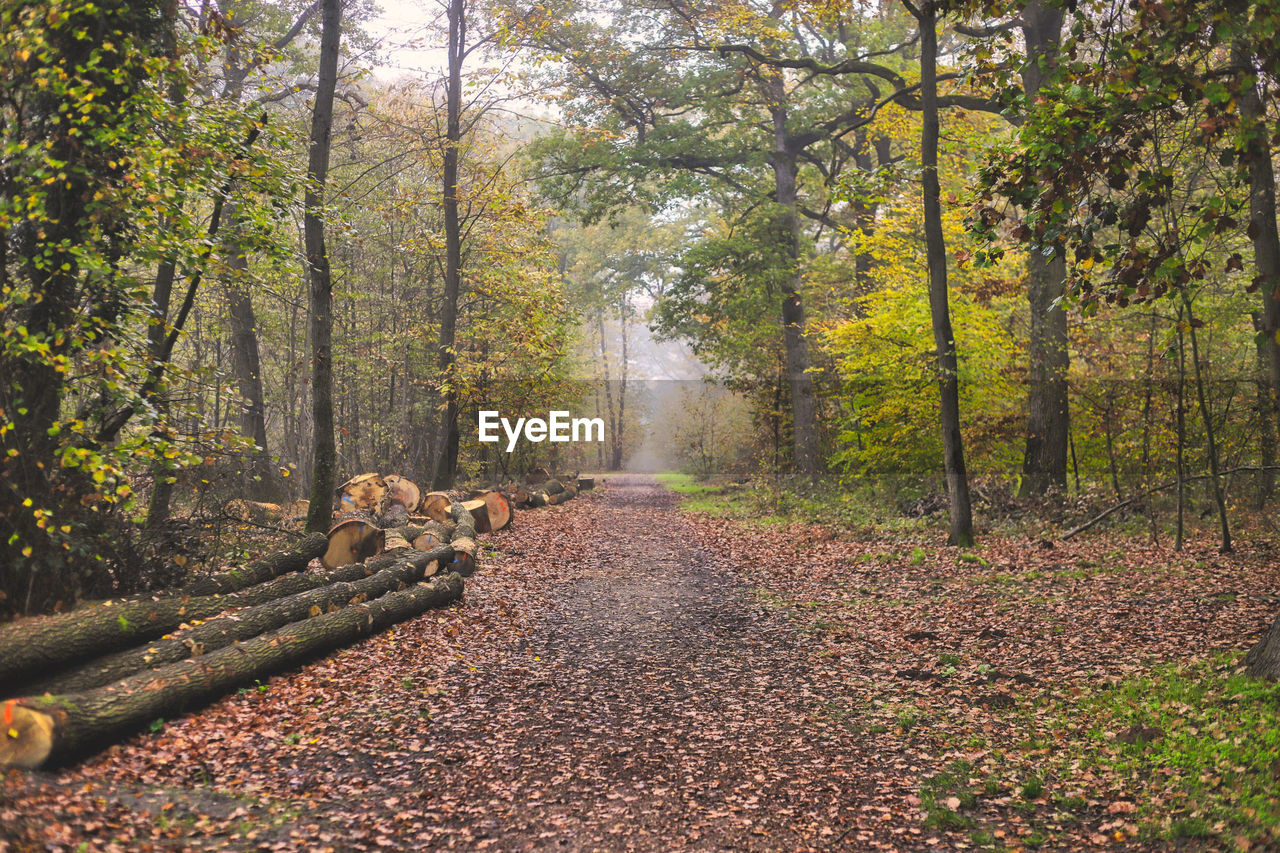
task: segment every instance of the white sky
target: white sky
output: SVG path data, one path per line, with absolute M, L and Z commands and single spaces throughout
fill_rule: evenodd
M 444 10 L 435 0 L 379 0 L 383 11 L 379 16 L 367 22 L 364 27 L 369 34 L 382 42 L 384 58 L 376 67 L 375 74 L 380 78 L 390 80 L 407 74 L 418 75 L 425 74 L 437 75 L 442 73 L 446 57 L 443 47 L 435 47 L 437 37 L 430 32 L 432 24 L 443 16 Z

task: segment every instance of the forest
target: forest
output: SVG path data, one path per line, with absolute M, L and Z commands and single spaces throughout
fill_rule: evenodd
M 0 790 L 0 849 L 54 849 L 280 842 L 282 849 L 521 849 L 557 834 L 566 849 L 1271 849 L 1280 844 L 1277 523 L 1280 421 L 1280 252 L 1274 162 L 1280 139 L 1280 5 L 1262 0 L 420 0 L 3 0 L 0 34 L 0 654 L 10 765 L 29 735 L 11 709 L 46 708 L 64 777 L 10 776 Z M 271 745 L 271 779 L 227 784 L 231 768 L 267 747 L 232 732 L 313 701 L 385 735 L 362 746 L 376 782 L 340 807 L 309 792 L 349 790 L 360 769 L 333 744 L 355 726 L 298 718 Z M 602 440 L 485 439 L 485 419 L 546 419 L 554 411 L 603 424 Z M 131 793 L 106 812 L 73 789 L 127 767 Z M 655 760 L 686 714 L 700 745 L 680 747 L 683 782 Z M 136 683 L 78 673 L 137 646 Z M 162 644 L 205 673 L 202 687 L 151 660 Z M 811 767 L 777 720 L 793 718 L 822 743 Z M 263 663 L 241 670 L 212 643 L 215 630 Z M 368 709 L 389 701 L 344 671 L 404 693 L 386 722 Z M 482 744 L 473 761 L 440 758 L 469 737 Z M 520 735 L 499 749 L 483 738 L 507 720 Z M 246 807 L 274 815 L 255 836 L 242 826 Z M 622 732 L 606 738 L 582 716 L 601 713 Z M 639 677 L 666 679 L 659 693 L 635 698 Z M 160 803 L 191 820 L 154 824 Z M 571 782 L 561 761 L 599 769 Z M 536 720 L 542 699 L 562 735 Z M 512 794 L 495 789 L 514 760 Z M 204 775 L 172 780 L 185 760 Z

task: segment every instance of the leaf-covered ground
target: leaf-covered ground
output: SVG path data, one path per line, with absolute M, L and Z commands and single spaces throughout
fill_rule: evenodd
M 1277 571 L 1265 552 L 1246 544 L 1245 557 L 1223 558 L 1206 549 L 1184 555 L 1100 538 L 1050 548 L 1037 541 L 994 540 L 969 553 L 932 542 L 837 536 L 819 528 L 761 530 L 677 511 L 675 498 L 645 478 L 624 477 L 567 505 L 520 514 L 513 529 L 488 537 L 490 552 L 458 608 L 428 614 L 371 640 L 232 696 L 58 773 L 9 773 L 0 787 L 0 849 L 114 849 L 875 850 L 1275 847 L 1275 798 L 1249 787 L 1262 762 L 1277 760 L 1275 741 L 1244 708 L 1280 706 L 1275 693 L 1254 694 L 1226 677 L 1233 661 L 1220 653 L 1246 644 L 1276 607 Z M 1164 677 L 1162 663 L 1200 660 L 1202 682 L 1232 686 L 1216 693 Z M 1201 759 L 1191 791 L 1184 780 L 1188 749 Z M 1249 794 L 1223 812 L 1223 786 Z M 1226 702 L 1225 713 L 1201 723 L 1203 707 Z M 1206 735 L 1222 750 L 1201 756 Z

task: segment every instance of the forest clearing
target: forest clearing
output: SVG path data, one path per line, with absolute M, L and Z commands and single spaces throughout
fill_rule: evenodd
M 1275 155 L 1280 143 L 1280 4 L 1264 0 L 5 0 L 0 3 L 0 849 L 1280 850 L 1280 495 L 1280 252 Z

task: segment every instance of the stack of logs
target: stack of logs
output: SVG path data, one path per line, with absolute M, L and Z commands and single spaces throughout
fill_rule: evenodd
M 514 505 L 537 507 L 563 503 L 595 485 L 591 478 L 553 477 L 544 469 L 533 469 L 523 484 L 472 491 L 461 501 L 444 492 L 423 493 L 410 481 L 397 475 L 361 474 L 337 489 L 334 525 L 327 535 L 309 534 L 291 549 L 262 558 L 245 567 L 198 580 L 174 591 L 89 603 L 70 612 L 0 625 L 0 696 L 18 696 L 0 703 L 0 767 L 36 768 L 77 759 L 159 719 L 215 699 L 233 689 L 460 598 L 464 579 L 476 570 L 478 534 L 502 529 L 510 524 Z M 289 520 L 306 515 L 306 501 L 284 507 L 240 499 L 227 512 L 245 520 Z M 324 570 L 306 570 L 317 557 Z
M 517 484 L 510 487 L 509 493 L 514 504 L 520 508 L 528 508 L 558 505 L 574 498 L 582 491 L 593 489 L 595 484 L 593 478 L 581 477 L 576 474 L 555 476 L 543 468 L 535 468 L 527 473 L 524 484 Z
M 473 514 L 460 503 L 451 503 L 439 519 L 380 533 L 375 560 L 359 548 L 350 557 L 307 572 L 311 560 L 336 555 L 334 537 L 308 534 L 295 547 L 258 560 L 245 567 L 197 580 L 175 591 L 91 603 L 67 613 L 16 621 L 0 628 L 0 696 L 20 696 L 0 703 L 0 767 L 36 768 L 77 759 L 157 720 L 216 698 L 237 687 L 371 635 L 432 608 L 446 605 L 462 596 L 463 578 L 475 570 L 476 547 Z
M 458 564 L 453 568 L 465 577 L 473 571 L 476 554 L 475 534 L 500 530 L 509 525 L 512 518 L 511 502 L 497 490 L 482 490 L 459 504 L 446 492 L 423 493 L 414 483 L 401 476 L 366 473 L 351 478 L 338 488 L 334 525 L 328 533 L 329 546 L 321 561 L 327 567 L 375 556 L 385 550 L 402 547 L 426 550 L 443 541 L 450 541 L 458 553 Z

